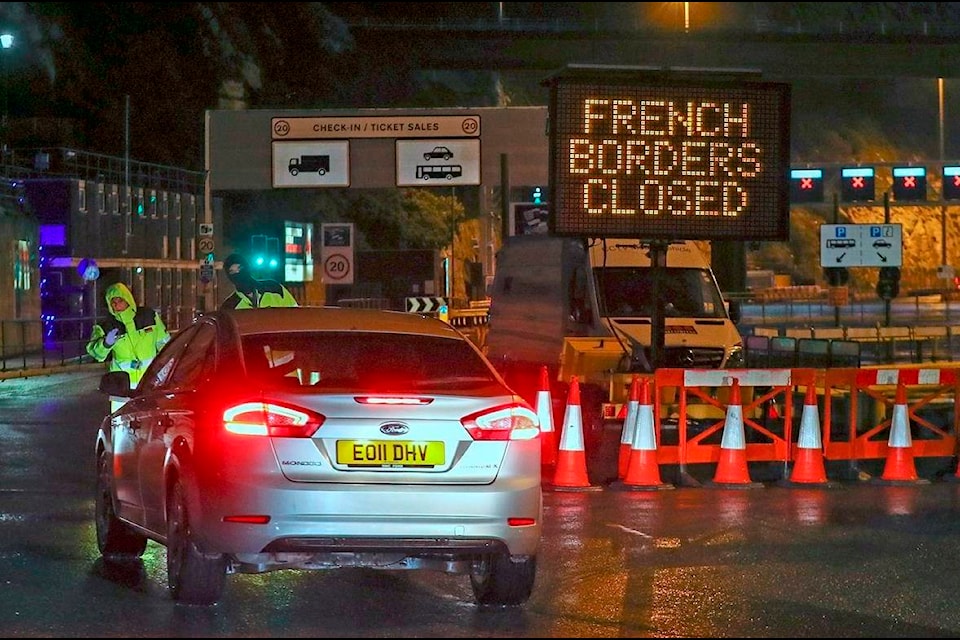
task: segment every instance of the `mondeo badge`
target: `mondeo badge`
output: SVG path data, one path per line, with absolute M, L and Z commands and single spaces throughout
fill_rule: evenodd
M 380 431 L 385 435 L 397 436 L 406 434 L 410 431 L 407 425 L 399 423 L 387 423 L 380 426 Z

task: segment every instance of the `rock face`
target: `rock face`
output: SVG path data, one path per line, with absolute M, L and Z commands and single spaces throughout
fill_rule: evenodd
M 902 295 L 915 290 L 937 290 L 947 288 L 955 288 L 952 281 L 938 278 L 937 271 L 941 264 L 958 265 L 958 275 L 960 275 L 960 206 L 943 207 L 934 204 L 923 206 L 891 206 L 889 222 L 902 225 L 903 247 L 900 289 Z M 883 206 L 875 207 L 848 207 L 846 213 L 852 223 L 861 224 L 885 223 Z M 862 290 L 864 283 L 871 288 L 876 285 L 878 269 L 857 269 L 861 274 L 851 273 L 851 279 L 857 279 L 856 290 Z
M 901 296 L 925 292 L 952 292 L 957 300 L 960 294 L 952 279 L 938 277 L 938 269 L 943 264 L 954 267 L 960 277 L 960 203 L 944 207 L 936 203 L 921 206 L 890 206 L 889 223 L 901 225 L 903 244 L 901 274 L 899 290 Z M 820 226 L 828 223 L 885 224 L 883 203 L 871 206 L 849 206 L 842 208 L 839 217 L 825 217 L 823 209 L 791 208 L 790 241 L 753 243 L 747 255 L 748 269 L 755 274 L 772 272 L 779 280 L 773 288 L 795 290 L 802 285 L 816 285 L 826 290 L 829 285 L 820 263 Z M 851 267 L 847 285 L 850 294 L 859 299 L 875 298 L 879 268 Z

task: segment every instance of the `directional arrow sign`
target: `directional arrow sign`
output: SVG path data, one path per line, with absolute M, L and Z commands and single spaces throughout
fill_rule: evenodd
M 442 306 L 446 306 L 446 300 L 442 297 L 406 297 L 406 308 L 407 312 L 416 313 L 421 313 L 438 312 Z
M 885 224 L 825 224 L 820 226 L 821 247 L 821 267 L 902 267 L 902 224 Z

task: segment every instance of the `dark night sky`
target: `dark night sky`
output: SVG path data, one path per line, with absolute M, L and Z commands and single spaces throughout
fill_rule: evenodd
M 458 98 L 452 89 L 437 105 L 405 103 L 410 80 L 395 68 L 400 63 L 386 51 L 364 55 L 347 47 L 349 32 L 331 14 L 349 22 L 362 19 L 415 22 L 447 20 L 520 20 L 574 22 L 586 25 L 613 24 L 620 28 L 683 29 L 682 2 L 624 3 L 241 3 L 0 3 L 0 27 L 10 26 L 17 35 L 17 45 L 3 57 L 11 117 L 65 117 L 79 121 L 84 132 L 78 147 L 113 155 L 123 151 L 122 123 L 124 94 L 132 96 L 133 156 L 148 162 L 202 167 L 202 111 L 230 104 L 248 108 L 284 108 L 448 106 Z M 935 157 L 938 153 L 938 105 L 936 79 L 803 79 L 793 80 L 794 124 L 793 148 L 795 160 L 843 161 L 878 139 L 908 155 Z M 730 28 L 808 33 L 923 31 L 960 33 L 960 3 L 749 3 L 689 3 L 691 30 Z M 946 80 L 946 157 L 960 157 L 960 127 L 954 125 L 960 110 L 960 80 Z M 517 92 L 511 97 L 515 106 L 545 103 L 536 92 Z M 470 93 L 462 95 L 457 106 L 481 106 Z M 225 102 L 231 86 L 240 88 L 239 100 Z M 432 95 L 428 87 L 413 95 L 424 101 Z M 324 60 L 328 63 L 303 67 L 304 60 Z

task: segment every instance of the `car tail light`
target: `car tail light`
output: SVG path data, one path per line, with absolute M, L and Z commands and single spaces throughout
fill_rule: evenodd
M 461 421 L 474 440 L 526 440 L 536 438 L 539 434 L 539 421 L 535 412 L 525 405 L 517 404 L 510 404 L 483 411 L 464 417 Z
M 267 402 L 245 402 L 226 409 L 223 413 L 224 426 L 227 431 L 241 435 L 281 437 L 296 437 L 307 438 L 312 437 L 324 421 L 324 416 L 304 410 Z
M 507 522 L 508 526 L 515 527 L 523 527 L 532 526 L 536 524 L 536 519 L 527 517 L 508 517 Z

